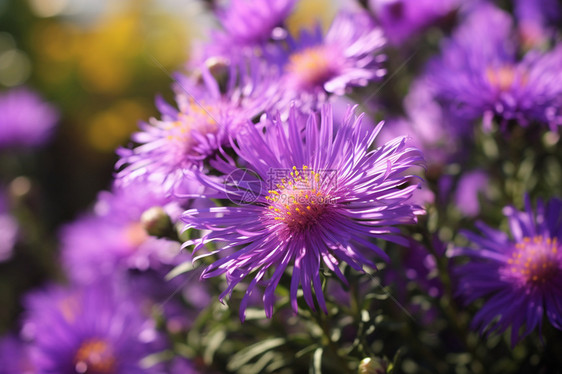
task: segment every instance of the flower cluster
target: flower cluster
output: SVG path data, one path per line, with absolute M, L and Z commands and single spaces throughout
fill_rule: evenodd
M 51 184 L 38 187 L 27 163 L 53 135 L 59 113 L 26 87 L 0 94 L 0 266 L 9 266 L 49 256 L 55 260 L 13 308 L 20 327 L 0 340 L 0 373 L 115 373 L 315 372 L 341 373 L 444 372 L 558 372 L 562 363 L 555 353 L 562 339 L 562 200 L 556 195 L 561 183 L 562 76 L 561 7 L 553 0 L 517 0 L 505 9 L 485 1 L 389 0 L 349 1 L 340 5 L 329 23 L 322 23 L 307 6 L 314 6 L 314 0 L 205 1 L 215 22 L 205 42 L 193 43 L 190 58 L 173 75 L 170 91 L 156 96 L 155 111 L 117 151 L 112 179 L 91 205 L 55 228 L 39 229 L 43 206 L 36 203 Z M 43 232 L 55 232 L 52 246 L 44 245 Z M 308 12 L 309 25 L 298 17 Z

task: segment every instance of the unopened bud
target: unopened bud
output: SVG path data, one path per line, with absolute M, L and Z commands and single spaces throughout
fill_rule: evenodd
M 173 225 L 170 218 L 163 208 L 159 206 L 155 206 L 150 208 L 143 212 L 141 216 L 141 222 L 142 226 L 146 231 L 150 235 L 158 237 L 170 237 L 174 230 Z
M 23 199 L 27 197 L 31 191 L 32 187 L 32 183 L 31 183 L 30 179 L 24 176 L 19 176 L 12 181 L 9 186 L 9 191 L 15 199 Z
M 210 57 L 205 61 L 205 65 L 210 73 L 219 85 L 221 92 L 225 92 L 227 87 L 228 82 L 230 77 L 230 64 L 229 60 L 223 57 Z
M 385 374 L 387 371 L 388 363 L 384 360 L 376 357 L 374 358 L 367 357 L 362 360 L 359 365 L 358 374 Z

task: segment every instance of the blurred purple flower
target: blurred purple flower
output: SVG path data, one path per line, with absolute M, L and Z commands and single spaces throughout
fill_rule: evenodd
M 58 120 L 58 113 L 51 105 L 43 101 L 41 97 L 33 91 L 25 87 L 19 87 L 0 94 L 0 148 L 13 147 L 32 147 L 39 146 L 48 141 Z
M 17 221 L 9 212 L 6 200 L 4 195 L 4 191 L 0 188 L 0 262 L 8 260 L 12 255 L 13 249 L 18 237 L 19 226 Z
M 325 36 L 319 24 L 314 30 L 302 30 L 298 39 L 289 37 L 287 41 L 288 49 L 280 46 L 267 56 L 272 63 L 279 66 L 284 72 L 282 85 L 288 96 L 288 100 L 300 99 L 314 101 L 318 96 L 322 97 L 329 93 L 344 95 L 352 86 L 364 86 L 373 81 L 380 80 L 387 71 L 381 66 L 386 57 L 380 53 L 385 44 L 381 29 L 377 27 L 366 12 L 342 12 L 337 15 Z
M 562 329 L 562 221 L 562 200 L 552 198 L 545 207 L 541 200 L 537 204 L 536 213 L 533 213 L 530 201 L 526 198 L 524 211 L 519 211 L 512 207 L 505 207 L 504 212 L 508 219 L 511 232 L 511 238 L 503 232 L 493 229 L 481 223 L 477 225 L 484 236 L 479 236 L 470 232 L 463 233 L 478 248 L 457 248 L 451 252 L 451 256 L 468 256 L 470 261 L 456 269 L 459 277 L 458 293 L 467 305 L 481 298 L 487 299 L 484 304 L 474 317 L 472 326 L 479 329 L 482 333 L 503 332 L 511 327 L 511 343 L 514 345 L 538 327 L 541 332 L 544 314 L 555 328 Z
M 165 265 L 177 264 L 181 259 L 181 250 L 178 242 L 149 235 L 141 219 L 144 212 L 153 207 L 160 207 L 175 223 L 182 209 L 179 202 L 164 194 L 159 184 L 138 181 L 126 186 L 114 186 L 113 192 L 100 192 L 94 211 L 63 227 L 61 231 L 62 259 L 68 274 L 73 280 L 87 283 L 108 275 L 118 269 L 133 269 L 146 270 L 150 268 L 157 269 Z
M 434 166 L 438 167 L 447 164 L 458 151 L 460 141 L 467 132 L 467 123 L 461 119 L 454 118 L 446 113 L 436 101 L 432 91 L 429 89 L 427 80 L 423 77 L 418 79 L 411 84 L 410 90 L 403 103 L 407 118 L 398 118 L 389 120 L 378 139 L 379 145 L 399 135 L 407 135 L 412 145 L 422 150 L 429 168 Z
M 480 205 L 479 198 L 482 193 L 485 197 L 488 188 L 489 178 L 485 172 L 481 170 L 475 170 L 463 173 L 458 183 L 454 200 L 457 207 L 463 215 L 473 217 L 478 215 L 480 211 Z
M 521 126 L 527 126 L 534 121 L 548 126 L 554 131 L 562 122 L 562 45 L 555 46 L 553 50 L 545 53 L 534 50 L 524 55 L 522 59 L 518 58 L 518 52 L 510 15 L 488 3 L 483 3 L 472 11 L 465 21 L 443 45 L 441 56 L 433 59 L 428 66 L 428 76 L 435 92 L 437 99 L 458 117 L 474 120 L 483 118 L 484 126 L 488 129 L 495 117 L 503 128 L 509 121 L 515 121 Z
M 15 336 L 8 335 L 0 338 L 0 374 L 37 374 L 37 371 L 31 360 L 29 345 Z
M 119 183 L 131 183 L 141 176 L 162 183 L 167 191 L 181 193 L 193 193 L 199 187 L 191 177 L 191 172 L 195 169 L 202 167 L 204 161 L 221 151 L 222 147 L 229 143 L 230 138 L 235 138 L 242 124 L 257 117 L 275 101 L 276 91 L 263 64 L 253 60 L 250 65 L 225 63 L 216 69 L 225 69 L 224 80 L 213 77 L 210 66 L 202 65 L 199 77 L 186 77 L 177 73 L 174 89 L 178 110 L 158 98 L 157 105 L 162 115 L 161 121 L 153 118 L 147 123 L 140 123 L 140 132 L 133 134 L 132 140 L 139 144 L 132 148 L 122 148 L 118 150 L 119 160 L 116 167 L 121 169 L 117 175 Z
M 397 45 L 402 43 L 409 38 L 443 18 L 454 12 L 460 4 L 460 0 L 369 0 L 369 7 L 384 30 L 386 36 L 391 44 Z
M 409 185 L 407 176 L 402 175 L 410 168 L 423 162 L 423 156 L 417 149 L 407 146 L 404 138 L 398 138 L 374 150 L 369 150 L 383 123 L 368 131 L 361 130 L 362 115 L 356 118 L 350 108 L 344 121 L 336 127 L 333 121 L 331 105 L 322 107 L 319 126 L 317 114 L 310 114 L 304 128 L 297 110 L 293 107 L 286 122 L 275 119 L 264 133 L 249 125 L 235 150 L 239 156 L 255 174 L 257 183 L 247 185 L 247 190 L 243 191 L 228 184 L 213 184 L 212 180 L 201 176 L 203 182 L 219 190 L 215 197 L 254 196 L 254 203 L 235 207 L 220 207 L 185 211 L 183 218 L 189 228 L 205 230 L 203 237 L 185 242 L 185 246 L 194 246 L 194 252 L 203 249 L 208 242 L 226 243 L 215 252 L 241 248 L 211 264 L 202 275 L 203 279 L 226 273 L 228 288 L 219 296 L 222 301 L 249 273 L 254 273 L 240 306 L 240 316 L 243 321 L 246 305 L 258 282 L 265 283 L 264 303 L 266 315 L 272 317 L 274 301 L 274 291 L 286 269 L 292 267 L 290 297 L 293 310 L 297 311 L 297 291 L 301 285 L 306 303 L 314 310 L 313 289 L 320 309 L 326 311 L 319 270 L 322 262 L 342 280 L 346 281 L 338 266 L 340 261 L 347 262 L 354 270 L 361 271 L 363 266 L 376 267 L 369 257 L 374 254 L 385 259 L 389 257 L 370 239 L 375 238 L 404 243 L 395 224 L 413 223 L 423 210 L 407 202 L 418 185 Z M 236 170 L 232 164 L 216 161 L 215 168 L 226 175 Z M 268 270 L 274 270 L 270 279 L 263 279 Z
M 265 0 L 231 0 L 228 7 L 219 10 L 217 15 L 224 30 L 224 34 L 229 46 L 243 46 L 256 45 L 267 41 L 273 37 L 272 33 L 276 27 L 281 26 L 292 11 L 297 0 L 279 0 L 275 1 Z
M 154 329 L 153 322 L 141 314 L 134 300 L 128 298 L 126 291 L 108 282 L 95 284 L 80 288 L 64 288 L 53 285 L 46 290 L 29 294 L 25 301 L 27 312 L 23 329 L 24 333 L 32 342 L 32 359 L 39 373 L 54 373 L 63 374 L 86 373 L 128 374 L 151 373 L 160 372 L 152 368 L 141 367 L 142 358 L 161 349 L 157 334 Z
M 514 11 L 518 24 L 519 38 L 524 48 L 541 48 L 555 35 L 556 25 L 560 23 L 562 12 L 562 8 L 560 4 L 557 0 L 514 0 Z

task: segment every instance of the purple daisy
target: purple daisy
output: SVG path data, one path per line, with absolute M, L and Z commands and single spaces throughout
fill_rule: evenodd
M 341 12 L 336 17 L 325 36 L 319 24 L 314 30 L 302 30 L 298 39 L 288 38 L 288 48 L 280 47 L 272 52 L 269 59 L 283 70 L 283 90 L 287 91 L 289 100 L 296 98 L 321 95 L 328 93 L 343 95 L 353 86 L 364 86 L 373 81 L 380 80 L 387 71 L 381 66 L 386 57 L 380 52 L 386 43 L 380 28 L 376 26 L 367 12 Z
M 276 1 L 264 0 L 231 0 L 228 7 L 217 11 L 217 15 L 224 30 L 224 34 L 230 43 L 229 45 L 246 46 L 259 44 L 267 41 L 276 36 L 271 34 L 277 27 L 281 26 L 293 10 L 297 0 L 280 0 Z
M 49 139 L 52 134 L 53 129 L 58 119 L 58 113 L 51 105 L 43 101 L 38 94 L 25 87 L 20 87 L 0 94 L 0 148 L 11 147 L 35 147 L 43 144 Z
M 455 205 L 464 216 L 475 217 L 480 213 L 480 197 L 489 199 L 490 179 L 488 175 L 484 170 L 477 169 L 470 171 L 464 171 L 457 184 L 457 188 L 455 192 L 454 201 Z
M 514 0 L 514 12 L 518 22 L 518 31 L 521 42 L 525 48 L 541 48 L 555 35 L 556 25 L 560 23 L 562 12 L 562 8 L 560 4 L 557 0 Z
M 466 20 L 444 44 L 441 56 L 431 61 L 428 68 L 429 78 L 438 100 L 458 117 L 474 120 L 483 118 L 484 126 L 489 128 L 495 117 L 504 128 L 508 121 L 514 121 L 523 127 L 533 122 L 549 125 L 554 131 L 562 122 L 562 45 L 558 45 L 548 52 L 544 53 L 534 50 L 526 53 L 521 60 L 518 56 L 517 44 L 510 15 L 489 4 L 482 4 L 469 14 Z
M 460 6 L 460 0 L 369 0 L 369 7 L 384 30 L 386 36 L 391 44 L 398 45 L 414 35 L 452 13 Z
M 470 127 L 461 119 L 453 119 L 449 114 L 444 112 L 429 88 L 426 79 L 422 77 L 417 79 L 411 84 L 409 93 L 405 98 L 403 104 L 407 117 L 390 119 L 378 139 L 379 145 L 401 134 L 408 135 L 414 146 L 422 150 L 429 168 L 442 166 L 448 163 L 458 151 L 460 141 Z
M 246 126 L 244 135 L 239 137 L 235 151 L 255 177 L 224 184 L 214 184 L 211 179 L 201 176 L 203 182 L 218 190 L 216 197 L 241 198 L 244 203 L 247 196 L 253 196 L 254 203 L 233 207 L 220 207 L 187 210 L 183 217 L 187 228 L 206 230 L 201 238 L 188 241 L 183 246 L 194 246 L 194 252 L 200 251 L 208 243 L 215 242 L 225 243 L 214 252 L 233 251 L 204 269 L 202 279 L 225 274 L 228 284 L 220 299 L 230 294 L 235 286 L 253 272 L 253 278 L 239 307 L 242 321 L 248 300 L 259 282 L 265 284 L 264 302 L 266 315 L 271 318 L 274 302 L 274 291 L 287 268 L 292 268 L 290 295 L 293 310 L 297 311 L 297 292 L 301 285 L 306 303 L 314 310 L 313 289 L 320 309 L 326 311 L 320 276 L 320 267 L 322 263 L 342 280 L 346 281 L 339 268 L 340 262 L 346 262 L 355 270 L 362 271 L 363 266 L 376 267 L 370 256 L 376 255 L 386 260 L 388 256 L 370 239 L 377 238 L 404 243 L 395 224 L 415 222 L 417 214 L 424 214 L 419 207 L 411 205 L 407 201 L 418 186 L 409 184 L 404 172 L 413 166 L 424 162 L 420 151 L 407 145 L 404 138 L 398 138 L 374 150 L 369 150 L 382 125 L 366 130 L 361 130 L 362 115 L 356 118 L 350 108 L 344 121 L 336 126 L 333 121 L 331 106 L 325 105 L 320 113 L 320 127 L 317 114 L 310 114 L 305 125 L 294 106 L 286 123 L 277 118 L 267 128 L 265 134 L 252 126 Z M 236 169 L 231 163 L 216 161 L 213 166 L 226 175 L 235 175 Z
M 230 137 L 235 137 L 241 125 L 258 116 L 275 100 L 275 85 L 271 83 L 264 66 L 253 59 L 249 66 L 225 63 L 219 67 L 226 69 L 226 78 L 224 82 L 214 77 L 208 65 L 202 65 L 199 77 L 187 77 L 177 74 L 175 88 L 178 110 L 158 98 L 157 105 L 162 115 L 161 119 L 152 118 L 149 123 L 140 123 L 140 132 L 134 134 L 132 140 L 139 145 L 130 149 L 123 148 L 118 150 L 119 160 L 116 167 L 123 168 L 118 172 L 117 177 L 120 183 L 128 183 L 142 176 L 163 183 L 167 191 L 178 192 L 192 192 L 198 188 L 190 177 L 190 171 L 202 166 L 204 161 L 227 145 Z
M 479 248 L 459 248 L 452 251 L 453 256 L 469 256 L 470 262 L 458 268 L 459 282 L 458 291 L 466 305 L 484 297 L 485 302 L 473 319 L 473 327 L 489 333 L 496 331 L 503 332 L 511 327 L 511 343 L 514 345 L 538 327 L 541 331 L 544 314 L 555 328 L 562 329 L 562 200 L 552 198 L 545 207 L 542 201 L 538 201 L 535 215 L 527 196 L 525 203 L 525 211 L 519 211 L 512 207 L 505 207 L 504 213 L 508 219 L 511 232 L 511 238 L 503 232 L 491 228 L 481 223 L 477 226 L 484 235 L 480 236 L 467 231 L 464 235 Z
M 148 355 L 160 349 L 157 336 L 153 326 L 153 322 L 142 315 L 134 300 L 128 298 L 126 291 L 108 283 L 98 283 L 82 288 L 65 288 L 52 286 L 46 290 L 29 295 L 26 300 L 27 315 L 23 329 L 24 333 L 31 341 L 33 346 L 32 357 L 39 373 L 73 374 L 78 373 L 133 374 L 158 372 L 152 368 L 144 368 L 140 361 Z
M 157 269 L 163 266 L 177 264 L 181 259 L 180 245 L 175 241 L 150 236 L 147 231 L 147 223 L 142 221 L 143 214 L 151 209 L 161 211 L 163 218 L 170 217 L 173 223 L 177 220 L 182 210 L 180 203 L 166 196 L 159 186 L 153 183 L 143 183 L 139 182 L 125 186 L 115 186 L 112 192 L 101 192 L 94 211 L 67 225 L 61 230 L 62 259 L 68 274 L 73 280 L 88 283 L 112 273 L 117 269 L 136 269 L 140 270 Z

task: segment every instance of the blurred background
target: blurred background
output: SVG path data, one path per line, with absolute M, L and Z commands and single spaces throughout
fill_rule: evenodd
M 49 279 L 63 280 L 57 260 L 57 231 L 61 224 L 71 221 L 92 205 L 98 192 L 109 187 L 116 159 L 115 148 L 127 144 L 129 136 L 136 128 L 139 120 L 145 120 L 157 113 L 153 103 L 156 93 L 168 94 L 170 81 L 169 71 L 180 68 L 188 57 L 191 40 L 202 37 L 212 21 L 204 2 L 192 1 L 118 0 L 0 0 L 0 93 L 22 86 L 35 92 L 59 112 L 59 120 L 49 141 L 39 147 L 3 150 L 0 156 L 0 185 L 6 192 L 11 210 L 19 222 L 19 238 L 10 260 L 0 263 L 0 335 L 16 324 L 21 310 L 20 295 Z

